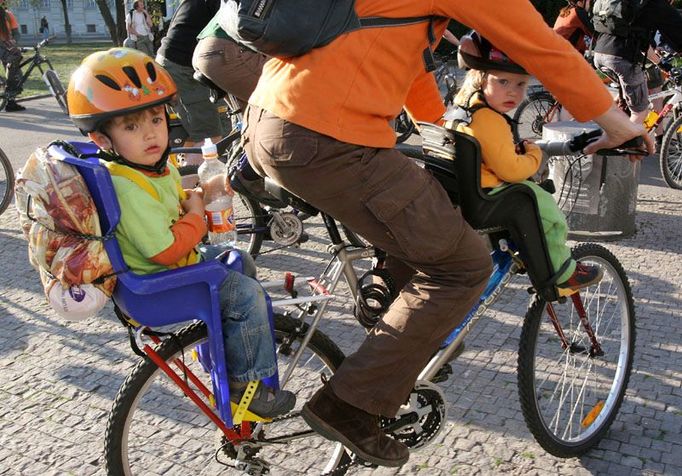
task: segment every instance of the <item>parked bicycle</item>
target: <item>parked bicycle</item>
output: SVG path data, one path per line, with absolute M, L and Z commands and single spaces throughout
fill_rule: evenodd
M 11 162 L 4 152 L 0 148 L 0 216 L 7 209 L 12 199 L 14 191 L 14 184 L 15 178 L 13 168 Z
M 45 39 L 34 46 L 20 48 L 23 53 L 33 52 L 32 56 L 25 59 L 20 63 L 20 67 L 24 72 L 21 77 L 19 87 L 22 87 L 30 76 L 33 70 L 37 68 L 40 73 L 43 80 L 47 86 L 49 93 L 26 96 L 22 96 L 15 98 L 16 102 L 23 102 L 53 96 L 64 113 L 68 114 L 65 89 L 52 65 L 50 61 L 45 55 L 41 53 L 41 49 L 48 44 L 50 39 Z M 6 92 L 6 78 L 0 76 L 0 112 L 4 109 L 9 98 Z
M 262 283 L 266 289 L 283 288 L 291 297 L 271 302 L 273 307 L 293 306 L 293 312 L 273 316 L 281 385 L 297 393 L 298 403 L 294 412 L 267 422 L 254 415 L 247 419 L 229 399 L 226 370 L 216 349 L 222 338 L 219 316 L 210 309 L 211 296 L 196 298 L 214 288 L 204 284 L 224 277 L 220 263 L 210 262 L 140 278 L 121 271 L 114 298 L 117 314 L 129 327 L 135 351 L 146 357 L 135 367 L 118 392 L 106 427 L 105 462 L 108 474 L 148 474 L 151 469 L 187 474 L 204 470 L 213 458 L 229 467 L 252 474 L 299 468 L 304 459 L 309 471 L 340 475 L 363 463 L 337 443 L 324 440 L 309 429 L 300 417 L 300 407 L 343 360 L 343 352 L 319 329 L 324 314 L 343 276 L 355 301 L 355 316 L 365 328 L 375 325 L 392 301 L 395 291 L 381 272 L 378 268 L 358 277 L 352 263 L 377 256 L 374 247 L 354 247 L 343 241 L 333 218 L 321 213 L 330 239 L 331 260 L 319 278 L 296 278 L 288 274 L 281 282 Z M 433 126 L 423 125 L 424 152 L 412 146 L 401 149 L 433 173 L 462 210 L 465 219 L 489 238 L 495 266 L 488 285 L 476 304 L 418 376 L 414 389 L 396 417 L 382 420 L 382 429 L 414 450 L 432 442 L 444 427 L 447 416 L 444 393 L 437 383 L 447 380 L 452 370 L 448 362 L 471 329 L 519 273 L 529 275 L 531 305 L 524 319 L 518 358 L 518 388 L 522 412 L 532 434 L 546 451 L 561 458 L 581 455 L 597 444 L 606 433 L 621 406 L 630 375 L 635 344 L 634 307 L 628 278 L 615 256 L 598 244 L 584 244 L 573 249 L 574 259 L 601 266 L 605 276 L 599 283 L 563 298 L 552 281 L 553 273 L 532 191 L 521 185 L 512 185 L 492 197 L 483 192 L 478 181 L 481 160 L 475 138 Z M 96 160 L 66 159 L 83 173 L 100 212 L 103 234 L 114 228 L 118 218 L 110 177 Z M 540 144 L 551 155 L 570 155 L 583 148 L 595 135 L 589 132 L 564 143 Z M 153 327 L 186 321 L 188 314 L 202 320 L 170 334 L 155 332 Z M 115 239 L 105 242 L 114 269 L 126 269 Z M 306 287 L 311 294 L 301 296 Z

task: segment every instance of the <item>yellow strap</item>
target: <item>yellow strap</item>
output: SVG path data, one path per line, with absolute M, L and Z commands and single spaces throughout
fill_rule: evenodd
M 259 383 L 259 381 L 250 381 L 247 386 L 238 405 L 231 403 L 233 415 L 232 419 L 234 424 L 239 424 L 245 421 L 270 421 L 270 419 L 261 417 L 247 410 L 254 396 Z
M 144 174 L 133 169 L 133 168 L 114 162 L 102 161 L 103 165 L 108 169 L 111 175 L 119 176 L 128 179 L 145 191 L 153 198 L 158 201 L 160 201 L 159 195 L 156 189 L 151 184 Z M 186 199 L 186 194 L 180 183 L 176 183 L 176 187 L 178 192 L 178 196 L 181 201 Z

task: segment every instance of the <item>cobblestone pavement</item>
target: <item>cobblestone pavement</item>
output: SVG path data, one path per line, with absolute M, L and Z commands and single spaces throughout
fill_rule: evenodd
M 682 193 L 659 186 L 655 164 L 648 164 L 639 193 L 636 236 L 606 246 L 619 258 L 630 278 L 635 298 L 638 334 L 633 374 L 624 404 L 610 431 L 598 447 L 580 458 L 562 460 L 549 455 L 535 442 L 522 419 L 516 391 L 516 356 L 522 320 L 527 304 L 523 280 L 514 285 L 518 292 L 505 294 L 490 315 L 479 323 L 467 338 L 467 349 L 453 364 L 454 374 L 442 385 L 449 405 L 446 428 L 433 444 L 415 453 L 402 469 L 365 469 L 358 474 L 424 474 L 431 475 L 470 474 L 614 474 L 682 474 L 682 325 L 682 243 Z M 36 272 L 28 265 L 26 247 L 13 212 L 0 216 L 0 429 L 0 475 L 103 474 L 102 455 L 105 422 L 114 396 L 137 359 L 128 348 L 127 336 L 107 306 L 101 317 L 81 323 L 61 322 L 46 306 Z M 275 252 L 259 257 L 262 276 L 275 276 L 288 269 L 303 275 L 317 275 L 324 267 L 326 241 L 321 224 L 314 222 L 305 225 L 312 238 L 301 249 Z M 362 331 L 350 316 L 351 302 L 343 298 L 332 304 L 331 317 L 322 328 L 348 354 L 362 338 Z M 273 474 L 310 474 L 306 456 L 301 454 Z M 154 473 L 164 473 L 162 456 Z M 204 474 L 217 474 L 218 469 L 208 469 Z M 168 468 L 165 474 L 184 474 Z M 237 474 L 232 469 L 222 474 Z

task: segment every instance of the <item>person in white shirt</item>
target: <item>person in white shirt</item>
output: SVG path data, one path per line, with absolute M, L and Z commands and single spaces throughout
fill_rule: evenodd
M 126 25 L 129 38 L 134 42 L 134 48 L 143 52 L 150 56 L 154 56 L 152 25 L 151 17 L 144 7 L 144 3 L 140 0 L 136 0 L 133 4 L 133 7 L 126 18 Z

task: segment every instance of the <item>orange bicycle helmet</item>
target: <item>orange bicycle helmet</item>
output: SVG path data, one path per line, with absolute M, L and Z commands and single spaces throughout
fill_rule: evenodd
M 498 49 L 476 31 L 472 30 L 467 34 L 460 38 L 460 45 L 458 51 L 458 61 L 460 68 L 467 68 L 484 71 L 496 70 L 520 74 L 528 74 L 523 67 L 513 62 L 505 53 Z
M 111 49 L 94 53 L 86 57 L 70 79 L 67 92 L 67 99 L 70 118 L 83 134 L 98 130 L 104 122 L 114 117 L 127 114 L 170 102 L 177 92 L 177 87 L 168 72 L 150 57 L 139 51 L 127 48 L 111 48 Z

